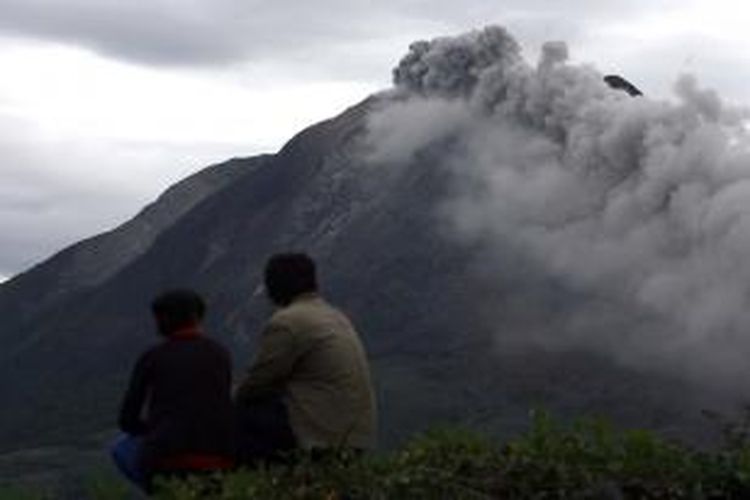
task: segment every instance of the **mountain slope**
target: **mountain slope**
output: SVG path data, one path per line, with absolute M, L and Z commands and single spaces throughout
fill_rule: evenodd
M 64 250 L 40 265 L 10 281 L 0 288 L 0 314 L 7 319 L 6 330 L 20 329 L 25 318 L 43 313 L 47 306 L 60 301 L 85 289 L 101 284 L 145 252 L 160 233 L 169 227 L 204 199 L 234 180 L 262 164 L 265 158 L 262 156 L 250 159 L 235 159 L 205 169 L 176 184 L 130 221 L 111 231 L 83 241 Z M 4 300 L 9 295 L 13 295 L 13 301 Z
M 264 298 L 256 294 L 264 261 L 272 252 L 294 248 L 308 250 L 319 260 L 326 294 L 351 313 L 363 332 L 376 372 L 386 442 L 440 421 L 465 421 L 509 433 L 522 425 L 529 407 L 539 404 L 571 414 L 584 409 L 607 411 L 626 420 L 660 424 L 685 421 L 679 414 L 685 408 L 677 382 L 617 368 L 599 356 L 583 352 L 559 353 L 528 346 L 492 352 L 497 325 L 490 324 L 485 309 L 489 293 L 498 309 L 521 298 L 540 308 L 559 300 L 553 279 L 532 275 L 519 256 L 506 256 L 501 264 L 508 283 L 491 286 L 476 276 L 482 250 L 458 245 L 444 234 L 445 229 L 435 213 L 450 187 L 450 172 L 434 168 L 446 150 L 433 146 L 408 167 L 390 175 L 359 162 L 367 114 L 379 101 L 373 98 L 330 121 L 314 126 L 299 135 L 275 156 L 239 161 L 244 171 L 162 227 L 151 243 L 113 274 L 108 267 L 92 279 L 88 268 L 77 274 L 76 260 L 57 257 L 4 287 L 0 299 L 5 316 L 21 326 L 14 330 L 3 329 L 3 342 L 12 347 L 5 352 L 0 373 L 2 398 L 7 404 L 0 420 L 0 442 L 5 449 L 52 442 L 70 442 L 89 432 L 110 428 L 127 372 L 136 354 L 154 339 L 147 311 L 148 300 L 158 291 L 171 286 L 193 286 L 206 295 L 211 306 L 208 328 L 233 349 L 239 370 L 248 363 L 256 333 L 269 310 Z M 36 287 L 55 287 L 49 276 L 64 276 L 81 286 L 51 299 L 34 313 L 18 314 Z M 120 249 L 92 239 L 66 251 L 82 255 L 93 254 L 107 263 Z M 169 196 L 165 196 L 113 235 L 128 234 L 131 227 L 146 226 L 156 212 L 168 210 Z M 530 317 L 508 318 L 508 331 L 532 325 Z

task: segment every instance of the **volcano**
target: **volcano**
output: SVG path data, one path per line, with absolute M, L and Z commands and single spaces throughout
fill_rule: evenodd
M 560 44 L 548 45 L 537 69 L 522 61 L 516 42 L 501 28 L 492 27 L 460 37 L 415 43 L 394 73 L 394 88 L 373 96 L 335 117 L 303 130 L 275 154 L 235 159 L 210 167 L 177 184 L 123 226 L 75 245 L 0 286 L 0 401 L 0 451 L 82 442 L 88 436 L 113 431 L 117 405 L 135 355 L 156 340 L 146 306 L 154 295 L 170 287 L 195 287 L 209 303 L 207 330 L 232 350 L 237 373 L 250 363 L 257 335 L 271 308 L 261 293 L 262 268 L 268 256 L 278 251 L 305 250 L 318 261 L 324 295 L 351 315 L 363 336 L 372 362 L 380 409 L 383 446 L 387 446 L 418 430 L 444 423 L 459 423 L 505 436 L 525 427 L 530 409 L 543 407 L 558 415 L 604 414 L 622 424 L 651 427 L 672 434 L 696 436 L 701 423 L 700 408 L 724 402 L 724 396 L 656 363 L 633 363 L 639 330 L 652 323 L 650 312 L 616 294 L 604 294 L 598 279 L 574 279 L 554 266 L 541 265 L 537 247 L 505 231 L 490 232 L 467 215 L 467 193 L 478 186 L 481 199 L 497 200 L 502 194 L 487 191 L 483 178 L 467 176 L 456 164 L 473 161 L 465 153 L 477 143 L 463 132 L 493 123 L 492 133 L 481 135 L 510 154 L 530 143 L 516 140 L 518 129 L 541 134 L 559 160 L 583 167 L 594 188 L 616 192 L 643 172 L 627 148 L 611 159 L 603 155 L 593 167 L 563 147 L 576 140 L 573 102 L 585 109 L 592 99 L 622 111 L 635 122 L 612 136 L 613 143 L 642 140 L 636 130 L 644 101 L 608 88 L 598 73 L 568 67 Z M 532 100 L 519 105 L 525 82 L 550 96 L 549 110 L 560 110 L 562 118 L 537 121 Z M 502 228 L 520 212 L 509 205 L 482 218 Z M 553 73 L 558 86 L 533 84 L 534 74 Z M 554 197 L 531 200 L 560 216 Z M 673 203 L 680 194 L 666 189 L 654 205 Z M 532 221 L 514 219 L 514 226 L 531 227 Z M 497 164 L 514 163 L 512 153 Z M 541 164 L 547 157 L 533 149 Z

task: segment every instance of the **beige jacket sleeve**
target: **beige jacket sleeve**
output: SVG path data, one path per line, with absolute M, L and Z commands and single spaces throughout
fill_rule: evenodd
M 267 395 L 283 388 L 302 350 L 300 343 L 291 329 L 281 324 L 270 322 L 264 329 L 261 336 L 257 354 L 251 366 L 235 391 L 235 400 L 239 402 L 248 401 Z

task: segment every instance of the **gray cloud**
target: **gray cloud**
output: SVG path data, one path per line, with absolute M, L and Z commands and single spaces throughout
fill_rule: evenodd
M 630 97 L 607 87 L 596 69 L 567 63 L 564 44 L 546 44 L 536 67 L 526 63 L 513 39 L 500 27 L 413 45 L 396 70 L 393 102 L 370 120 L 371 160 L 389 165 L 408 164 L 415 152 L 450 138 L 455 147 L 444 161 L 456 171 L 458 195 L 445 205 L 443 215 L 452 222 L 460 241 L 486 245 L 497 259 L 518 250 L 544 273 L 593 298 L 571 307 L 570 314 L 536 339 L 548 345 L 593 347 L 604 350 L 625 364 L 678 369 L 700 379 L 717 377 L 724 381 L 747 374 L 746 362 L 750 349 L 746 336 L 750 301 L 750 137 L 745 127 L 746 111 L 726 105 L 716 92 L 702 89 L 689 75 L 678 79 L 672 102 Z
M 437 31 L 478 26 L 493 22 L 508 24 L 523 37 L 535 39 L 541 34 L 572 35 L 590 24 L 635 15 L 645 8 L 661 9 L 677 4 L 671 1 L 653 2 L 642 1 L 609 3 L 590 1 L 559 2 L 535 1 L 506 1 L 499 7 L 475 0 L 466 2 L 412 0 L 399 2 L 380 2 L 332 0 L 309 2 L 282 0 L 272 2 L 239 0 L 122 2 L 111 0 L 0 0 L 0 32 L 80 45 L 112 57 L 148 64 L 189 65 L 212 65 L 241 61 L 251 58 L 266 58 L 328 50 L 350 46 L 350 64 L 357 64 L 356 48 L 377 39 L 394 39 L 408 31 L 409 36 L 432 35 Z
M 68 1 L 46 0 L 1 0 L 0 5 L 0 31 L 10 34 L 34 37 L 82 45 L 106 55 L 147 64 L 214 65 L 289 51 L 306 50 L 317 44 L 333 44 L 356 37 L 368 38 L 387 28 L 367 17 L 369 9 L 362 9 L 362 18 L 356 16 L 364 2 L 327 1 L 322 4 L 285 1 L 272 2 L 219 0 L 210 2 L 191 1 L 178 3 L 161 0 L 150 2 L 128 2 L 89 0 Z M 345 22 L 350 15 L 356 22 Z

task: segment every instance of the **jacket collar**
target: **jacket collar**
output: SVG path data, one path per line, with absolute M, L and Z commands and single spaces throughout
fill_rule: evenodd
M 301 294 L 294 298 L 290 304 L 291 305 L 296 303 L 314 301 L 318 301 L 322 300 L 321 295 L 317 292 L 307 292 L 302 294 Z
M 199 325 L 192 325 L 176 331 L 169 335 L 168 338 L 170 340 L 184 340 L 193 339 L 201 336 L 203 333 Z

